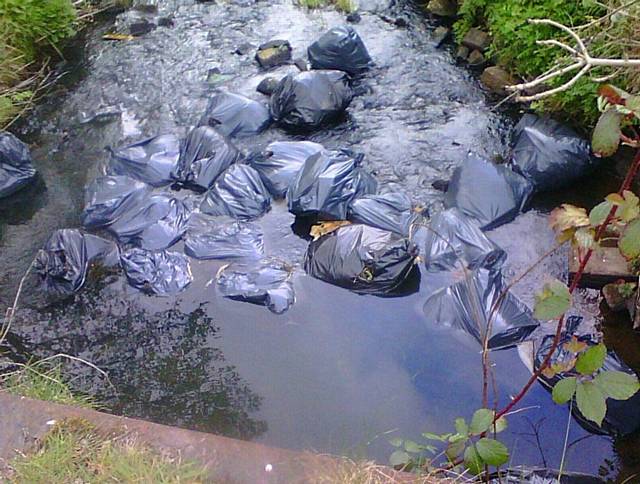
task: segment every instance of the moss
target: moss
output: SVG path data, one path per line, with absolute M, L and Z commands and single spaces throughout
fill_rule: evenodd
M 324 7 L 330 5 L 334 5 L 336 9 L 343 12 L 348 13 L 355 11 L 356 7 L 352 0 L 298 0 L 299 5 L 311 9 L 315 9 Z

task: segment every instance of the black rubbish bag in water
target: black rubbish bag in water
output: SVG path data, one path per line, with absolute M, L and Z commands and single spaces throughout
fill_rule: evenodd
M 265 306 L 274 313 L 279 314 L 284 313 L 295 301 L 295 294 L 291 280 L 293 269 L 284 262 L 273 259 L 266 259 L 251 265 L 233 263 L 222 268 L 216 276 L 216 285 L 220 294 L 231 299 L 244 301 Z
M 536 191 L 546 191 L 558 189 L 568 185 L 573 181 L 589 173 L 596 166 L 596 158 L 592 156 L 589 142 L 581 138 L 571 129 L 557 122 L 547 118 L 541 118 L 532 114 L 525 114 L 515 128 L 513 137 L 514 143 L 511 162 L 515 170 L 527 177 L 535 186 Z
M 343 71 L 353 75 L 359 74 L 370 68 L 372 64 L 371 58 L 363 42 L 353 27 L 347 26 L 339 26 L 331 29 L 323 35 L 316 41 L 308 47 L 308 55 L 309 61 L 313 69 L 333 69 Z
M 295 130 L 310 130 L 338 120 L 350 104 L 353 96 L 348 77 L 344 72 L 332 70 L 322 70 L 318 71 L 310 71 L 287 75 L 280 81 L 270 100 L 270 108 L 273 119 L 283 127 Z
M 215 94 L 211 99 L 205 113 L 198 124 L 214 127 L 224 135 L 230 137 L 245 137 L 257 134 L 265 130 L 269 125 L 271 118 L 268 107 L 261 103 L 237 94 L 223 91 Z
M 117 220 L 148 196 L 151 187 L 144 183 L 126 176 L 104 176 L 94 179 L 85 190 L 85 206 L 81 216 L 82 224 L 88 228 L 94 228 L 108 226 Z
M 288 210 L 296 216 L 315 216 L 322 219 L 331 220 L 343 220 L 347 218 L 349 207 L 354 200 L 361 196 L 375 193 L 377 189 L 377 183 L 373 177 L 360 166 L 364 156 L 345 150 L 334 151 L 324 150 L 308 158 L 287 192 Z
M 506 253 L 486 236 L 480 229 L 476 223 L 455 209 L 449 209 L 438 213 L 431 218 L 429 225 L 425 230 L 425 247 L 423 255 L 426 269 L 430 271 L 451 270 L 466 268 L 471 269 L 481 268 L 488 269 L 500 269 L 506 259 Z
M 253 156 L 249 163 L 260 175 L 265 185 L 271 194 L 277 198 L 284 198 L 289 187 L 308 158 L 324 149 L 321 144 L 308 141 L 294 141 L 290 142 L 272 142 L 263 152 Z
M 210 188 L 218 177 L 229 167 L 241 159 L 241 154 L 224 136 L 215 129 L 207 126 L 202 126 L 192 130 L 182 144 L 177 169 L 173 174 L 174 178 L 181 184 L 196 191 L 202 192 Z
M 209 215 L 220 216 L 228 216 L 241 220 L 250 220 L 260 217 L 270 210 L 271 204 L 271 196 L 262 181 L 257 171 L 247 165 L 241 164 L 235 164 L 223 173 L 208 192 L 200 207 L 201 211 Z
M 147 197 L 133 207 L 107 228 L 117 237 L 119 242 L 150 250 L 161 250 L 169 247 L 179 240 L 186 230 L 190 213 L 190 208 L 185 202 L 166 194 L 154 194 Z
M 78 291 L 84 284 L 90 263 L 98 262 L 106 266 L 113 266 L 118 264 L 118 247 L 113 242 L 88 234 L 84 234 L 76 229 L 63 229 L 53 232 L 43 248 L 37 255 L 34 265 L 35 272 L 40 276 L 43 288 L 48 292 L 60 296 L 66 296 Z
M 304 267 L 307 273 L 311 276 L 331 284 L 346 288 L 361 294 L 389 295 L 403 283 L 416 268 L 415 263 L 418 251 L 414 244 L 407 239 L 390 232 L 360 224 L 354 224 L 341 227 L 311 242 L 306 254 Z
M 185 254 L 198 259 L 261 259 L 264 255 L 264 239 L 262 230 L 259 224 L 251 222 L 244 222 L 225 217 L 212 217 L 205 214 L 197 213 L 191 216 L 185 236 Z
M 110 149 L 111 155 L 111 160 L 108 170 L 108 174 L 129 176 L 156 187 L 170 184 L 173 180 L 171 174 L 176 171 L 180 153 L 180 140 L 175 135 L 167 134 L 151 138 L 126 146 L 115 149 Z
M 462 330 L 482 344 L 483 334 L 487 330 L 492 309 L 497 303 L 506 286 L 500 271 L 491 271 L 484 269 L 467 270 L 461 269 L 428 271 L 422 276 L 422 284 L 426 286 L 427 300 L 424 306 L 424 311 L 430 323 Z M 532 332 L 538 328 L 539 324 L 533 317 L 529 309 L 511 293 L 507 293 L 495 310 L 492 320 L 492 330 L 488 343 L 489 349 L 500 349 L 512 347 L 528 339 Z
M 489 475 L 489 484 L 605 484 L 608 482 L 597 476 L 574 472 L 560 471 L 553 469 L 521 467 L 513 467 Z
M 348 216 L 349 220 L 396 233 L 405 237 L 409 237 L 411 232 L 411 228 L 417 224 L 425 223 L 422 213 L 419 207 L 414 207 L 410 199 L 406 194 L 397 192 L 392 192 L 379 195 L 365 195 L 356 199 L 351 203 Z
M 121 263 L 128 281 L 131 286 L 148 294 L 163 295 L 175 294 L 186 288 L 193 280 L 188 258 L 183 254 L 170 251 L 150 251 L 142 249 L 134 248 L 124 252 L 121 256 Z
M 464 214 L 476 220 L 483 230 L 490 230 L 511 221 L 523 211 L 533 191 L 533 187 L 528 180 L 505 165 L 496 165 L 471 153 L 462 165 L 455 170 L 447 190 L 444 201 L 447 208 L 456 207 Z
M 33 167 L 30 152 L 28 146 L 6 130 L 0 133 L 0 199 L 9 196 L 23 187 L 31 181 L 36 176 L 36 171 Z

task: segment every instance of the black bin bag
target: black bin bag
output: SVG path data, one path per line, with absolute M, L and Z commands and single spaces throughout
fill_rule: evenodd
M 411 200 L 406 194 L 397 192 L 391 192 L 386 194 L 376 195 L 365 195 L 354 200 L 350 205 L 348 218 L 353 221 L 396 233 L 405 237 L 409 237 L 413 227 L 424 222 L 422 212 L 412 204 Z
M 211 99 L 205 113 L 202 117 L 199 124 L 214 127 L 224 135 L 230 137 L 245 137 L 257 134 L 266 129 L 271 121 L 271 117 L 267 106 L 261 103 L 237 94 L 222 91 L 215 94 Z
M 114 149 L 110 149 L 111 155 L 111 161 L 108 168 L 108 175 L 122 175 L 131 177 L 156 187 L 170 184 L 173 180 L 171 175 L 176 170 L 180 153 L 180 140 L 175 135 L 168 134 L 150 138 L 127 146 Z
M 591 154 L 589 142 L 581 138 L 571 129 L 557 122 L 547 118 L 541 118 L 532 114 L 525 114 L 515 128 L 513 138 L 513 149 L 511 162 L 516 170 L 525 176 L 534 184 L 536 191 L 546 191 L 555 190 L 566 186 L 576 179 L 589 173 L 596 164 L 596 160 Z
M 606 484 L 608 481 L 597 476 L 576 472 L 560 471 L 555 469 L 537 468 L 531 468 L 522 466 L 504 469 L 499 472 L 493 473 L 489 476 L 488 484 Z
M 288 142 L 274 142 L 268 145 L 264 151 L 253 156 L 249 163 L 260 175 L 265 185 L 271 194 L 276 198 L 284 198 L 290 185 L 308 158 L 318 153 L 324 149 L 321 144 L 308 141 L 294 141 Z
M 264 237 L 260 225 L 256 223 L 239 221 L 225 217 L 212 217 L 205 214 L 197 213 L 191 216 L 185 236 L 185 254 L 198 259 L 260 259 L 264 256 Z
M 154 194 L 147 197 L 133 207 L 107 228 L 116 236 L 119 242 L 150 250 L 161 250 L 169 247 L 179 240 L 186 230 L 190 214 L 190 210 L 186 203 L 167 194 Z
M 431 218 L 429 225 L 424 231 L 426 233 L 423 256 L 426 269 L 430 271 L 451 270 L 466 268 L 471 269 L 481 268 L 490 269 L 500 269 L 506 259 L 506 253 L 486 236 L 480 229 L 477 224 L 456 209 L 449 209 L 438 213 Z
M 500 271 L 492 271 L 485 269 L 466 270 L 460 269 L 429 271 L 423 274 L 422 281 L 427 297 L 424 307 L 424 311 L 429 323 L 460 330 L 470 335 L 481 344 L 491 316 L 492 309 L 505 289 L 506 285 Z M 533 332 L 539 327 L 539 323 L 534 319 L 529 309 L 509 292 L 496 307 L 492 321 L 492 331 L 489 336 L 488 349 L 500 349 L 512 347 L 528 339 Z
M 373 177 L 360 166 L 364 156 L 347 150 L 330 151 L 324 150 L 308 158 L 287 192 L 287 199 L 289 211 L 297 216 L 312 216 L 327 220 L 343 220 L 347 218 L 349 207 L 354 200 L 361 196 L 375 193 L 377 189 L 377 183 Z
M 447 208 L 456 207 L 464 214 L 476 220 L 483 230 L 490 230 L 511 221 L 523 211 L 533 191 L 533 187 L 528 180 L 505 165 L 496 165 L 471 153 L 462 165 L 455 170 L 447 190 L 444 201 Z
M 94 228 L 108 226 L 117 220 L 148 196 L 151 187 L 144 183 L 126 176 L 104 176 L 94 179 L 85 190 L 85 206 L 81 216 L 83 225 L 88 228 Z
M 113 266 L 118 264 L 118 247 L 112 242 L 89 234 L 85 234 L 76 229 L 63 229 L 53 232 L 43 248 L 37 255 L 34 265 L 35 272 L 39 275 L 44 289 L 49 293 L 60 296 L 66 296 L 77 292 L 85 282 L 90 263 L 99 263 L 105 266 Z
M 339 26 L 331 29 L 323 35 L 316 41 L 308 47 L 308 55 L 309 61 L 313 69 L 333 69 L 343 71 L 353 75 L 359 74 L 370 68 L 372 64 L 371 58 L 363 42 L 352 26 Z
M 415 264 L 418 251 L 415 245 L 407 239 L 390 232 L 360 224 L 355 224 L 342 227 L 311 242 L 306 254 L 304 266 L 307 273 L 311 276 L 331 284 L 346 288 L 360 294 L 389 295 L 403 283 L 417 268 Z
M 336 121 L 340 118 L 351 102 L 353 96 L 348 77 L 344 72 L 333 70 L 304 71 L 295 75 L 289 74 L 280 81 L 270 99 L 270 109 L 272 117 L 279 125 L 287 129 L 302 131 L 311 130 Z
M 229 167 L 241 159 L 241 154 L 224 136 L 215 129 L 208 126 L 201 126 L 192 130 L 181 145 L 179 161 L 173 176 L 179 183 L 198 192 L 205 191 L 210 188 L 218 177 Z
M 21 141 L 12 134 L 3 130 L 0 134 L 0 199 L 9 196 L 22 188 L 32 180 L 36 176 L 36 171 L 33 166 L 30 151 L 27 145 Z
M 188 258 L 183 254 L 170 251 L 151 251 L 137 248 L 133 248 L 122 253 L 121 258 L 121 263 L 128 281 L 131 286 L 145 293 L 161 296 L 175 294 L 186 288 L 193 280 Z
M 216 216 L 227 216 L 241 220 L 249 220 L 257 218 L 269 211 L 271 206 L 271 196 L 262 181 L 257 171 L 247 165 L 241 164 L 235 164 L 223 173 L 208 192 L 200 207 L 201 212 Z
M 276 259 L 265 259 L 253 264 L 245 264 L 233 263 L 222 268 L 216 276 L 216 286 L 219 293 L 228 298 L 265 306 L 273 313 L 281 314 L 288 310 L 295 301 L 295 293 L 291 279 L 293 270 L 288 264 Z

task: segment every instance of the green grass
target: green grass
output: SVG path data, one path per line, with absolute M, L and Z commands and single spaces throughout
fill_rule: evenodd
M 352 0 L 298 0 L 298 5 L 311 9 L 316 9 L 332 5 L 336 8 L 336 10 L 348 13 L 355 11 L 356 7 Z

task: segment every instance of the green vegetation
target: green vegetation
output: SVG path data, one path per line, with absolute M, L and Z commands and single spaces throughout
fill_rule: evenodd
M 352 0 L 298 0 L 299 5 L 311 9 L 315 9 L 324 7 L 330 5 L 334 5 L 337 10 L 348 13 L 353 12 L 356 8 Z

